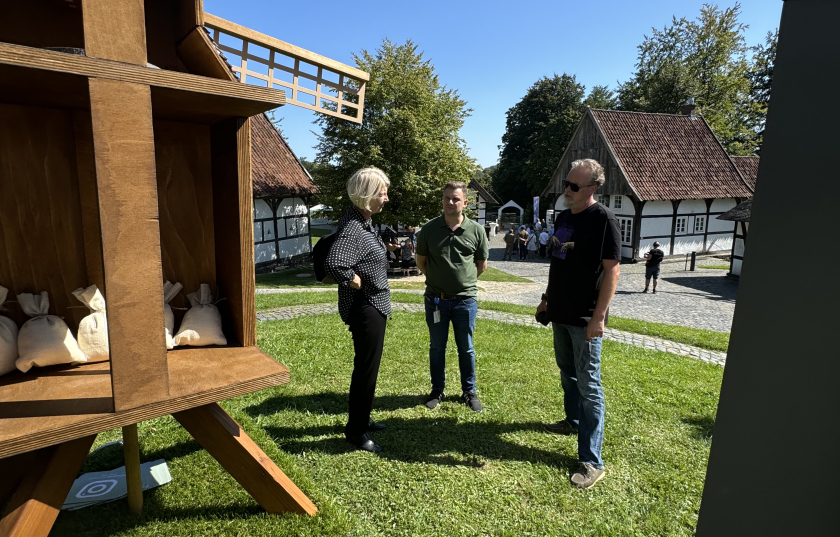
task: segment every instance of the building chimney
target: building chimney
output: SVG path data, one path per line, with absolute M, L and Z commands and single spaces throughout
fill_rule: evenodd
M 692 116 L 695 109 L 694 98 L 689 98 L 681 108 L 680 113 L 687 116 Z

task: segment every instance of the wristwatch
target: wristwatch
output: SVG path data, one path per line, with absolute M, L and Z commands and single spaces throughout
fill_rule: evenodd
M 544 292 L 541 296 L 541 300 L 546 302 L 548 301 L 548 297 Z

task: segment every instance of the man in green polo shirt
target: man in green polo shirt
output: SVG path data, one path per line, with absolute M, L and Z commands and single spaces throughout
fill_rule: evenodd
M 487 238 L 484 228 L 464 215 L 463 210 L 467 200 L 467 188 L 464 182 L 449 182 L 445 188 L 443 198 L 443 214 L 424 225 L 417 236 L 416 258 L 417 266 L 426 276 L 425 308 L 430 337 L 429 353 L 432 390 L 425 404 L 429 409 L 433 409 L 445 398 L 445 354 L 451 321 L 458 351 L 462 393 L 462 402 L 478 413 L 483 409 L 476 393 L 475 357 L 473 339 L 477 309 L 477 278 L 486 269 L 489 250 Z

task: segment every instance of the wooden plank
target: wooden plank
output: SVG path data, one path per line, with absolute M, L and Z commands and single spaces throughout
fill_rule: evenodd
M 75 136 L 76 152 L 76 165 L 77 171 L 86 267 L 88 279 L 87 284 L 96 284 L 98 288 L 107 299 L 105 286 L 98 198 L 95 167 L 91 118 L 89 113 L 76 110 L 73 114 L 73 124 Z
M 179 28 L 180 20 L 180 4 L 171 0 L 144 0 L 146 45 L 147 49 L 147 62 L 158 68 L 186 73 L 189 71 L 177 55 L 176 45 L 182 38 Z
M 210 28 L 216 28 L 241 39 L 245 39 L 267 48 L 274 48 L 291 57 L 302 60 L 315 66 L 321 66 L 359 80 L 366 81 L 370 80 L 370 75 L 366 72 L 280 40 L 208 13 L 204 13 L 204 25 Z
M 90 85 L 92 123 L 101 220 L 105 283 L 109 293 L 108 316 L 113 393 L 115 410 L 120 411 L 164 400 L 169 397 L 163 313 L 163 286 L 150 92 L 147 86 L 91 78 Z
M 172 301 L 177 327 L 185 312 L 182 308 L 191 307 L 185 295 L 199 289 L 200 284 L 207 282 L 216 293 L 216 272 L 210 130 L 210 126 L 162 121 L 154 121 L 154 128 L 158 203 L 160 219 L 162 261 L 164 279 L 184 284 L 184 292 Z
M 3 2 L 0 17 L 0 42 L 11 43 L 33 47 L 63 47 L 84 48 L 84 40 L 82 14 L 78 4 L 74 5 L 64 2 L 42 1 L 24 1 L 20 2 Z
M 203 0 L 178 0 L 178 17 L 176 41 L 181 40 L 192 32 L 197 27 L 204 26 L 204 21 Z
M 278 514 L 290 512 L 314 516 L 317 512 L 317 508 L 306 496 L 247 435 L 237 423 L 216 403 L 173 414 L 173 416 L 251 495 L 269 513 Z
M 255 278 L 254 274 L 253 211 L 252 189 L 250 119 L 236 118 L 213 126 L 211 133 L 213 177 L 213 198 L 216 233 L 216 262 L 217 284 L 220 296 L 226 299 L 220 305 L 227 334 L 233 334 L 242 347 L 256 345 Z
M 0 481 L 0 516 L 4 513 L 7 504 L 17 489 L 30 468 L 36 465 L 38 450 L 3 459 L 0 459 L 0 473 L 3 477 Z
M 225 97 L 238 101 L 241 107 L 249 106 L 253 111 L 249 115 L 272 109 L 285 104 L 285 91 L 265 88 L 196 75 L 95 58 L 80 56 L 4 43 L 0 43 L 0 64 L 14 66 L 19 66 L 62 73 L 141 84 L 190 92 Z
M 147 62 L 145 21 L 143 0 L 83 0 L 83 14 L 85 45 L 85 52 L 88 57 L 99 58 L 145 66 Z
M 85 460 L 96 435 L 92 435 L 52 447 L 46 448 L 37 454 L 37 459 L 9 502 L 7 509 L 0 523 L 0 535 L 7 537 L 47 537 L 81 466 Z
M 122 427 L 125 466 L 127 489 L 127 495 L 129 510 L 133 513 L 137 514 L 142 511 L 143 501 L 143 494 L 139 448 L 138 430 L 136 423 Z
M 198 27 L 192 30 L 177 47 L 178 54 L 182 61 L 193 74 L 237 82 L 239 82 L 221 57 L 216 51 L 210 39 L 203 28 Z
M 16 294 L 48 291 L 50 301 L 50 313 L 64 317 L 70 329 L 76 329 L 80 320 L 89 313 L 83 308 L 70 308 L 81 305 L 72 294 L 73 290 L 87 284 L 81 211 L 79 199 L 73 121 L 69 111 L 17 105 L 0 104 L 0 284 L 10 289 L 9 299 L 13 301 Z M 10 304 L 4 314 L 16 321 L 19 326 L 28 319 L 16 305 Z
M 0 458 L 7 457 L 62 442 L 135 423 L 289 382 L 289 370 L 254 347 L 225 348 L 193 348 L 169 351 L 168 356 L 171 399 L 134 409 L 113 413 L 111 405 L 111 387 L 108 363 L 96 363 L 77 367 L 61 366 L 40 369 L 33 374 L 11 373 L 0 378 Z M 102 401 L 107 406 L 84 413 L 80 401 L 93 406 L 96 401 Z M 42 410 L 41 415 L 33 415 L 33 408 Z

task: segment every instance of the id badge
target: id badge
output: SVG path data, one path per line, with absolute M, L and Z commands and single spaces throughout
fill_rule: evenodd
M 433 313 L 433 321 L 435 324 L 440 322 L 441 317 L 440 316 L 440 311 L 438 307 L 439 302 L 439 298 L 435 298 L 435 303 L 436 307 L 434 312 Z

